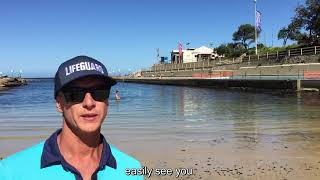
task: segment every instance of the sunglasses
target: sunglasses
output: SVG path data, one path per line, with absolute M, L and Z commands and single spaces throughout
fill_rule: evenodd
M 104 102 L 105 100 L 109 98 L 110 90 L 110 88 L 108 87 L 101 87 L 89 88 L 71 87 L 67 87 L 63 89 L 62 92 L 65 98 L 66 102 L 71 103 L 80 103 L 83 101 L 86 94 L 86 93 L 90 93 L 93 99 L 96 101 Z

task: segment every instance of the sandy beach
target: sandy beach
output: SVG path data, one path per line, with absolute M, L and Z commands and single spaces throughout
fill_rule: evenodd
M 122 84 L 117 87 L 121 93 L 122 97 L 120 102 L 111 101 L 108 117 L 103 125 L 102 133 L 110 144 L 138 159 L 152 173 L 145 176 L 145 179 L 157 180 L 162 179 L 199 179 L 210 180 L 214 179 L 273 180 L 313 180 L 320 179 L 320 128 L 319 95 L 306 96 L 278 95 L 263 93 L 255 93 L 183 87 L 145 85 L 127 84 Z M 57 129 L 61 127 L 61 115 L 56 112 L 52 95 L 52 81 L 48 80 L 30 81 L 29 85 L 15 88 L 10 91 L 1 91 L 0 100 L 1 107 L 0 112 L 0 157 L 6 157 L 46 139 Z M 168 173 L 160 176 L 159 172 Z
M 302 148 L 300 143 L 287 143 L 271 142 L 261 145 L 258 139 L 248 136 L 246 137 L 240 137 L 242 146 L 237 146 L 229 139 L 224 139 L 224 137 L 219 137 L 210 141 L 185 141 L 175 140 L 169 137 L 161 139 L 145 141 L 146 140 L 136 141 L 133 145 L 129 142 L 118 142 L 120 149 L 131 152 L 134 156 L 142 161 L 143 165 L 153 169 L 171 169 L 174 171 L 173 175 L 160 176 L 153 173 L 150 179 L 244 179 L 263 179 L 267 180 L 290 179 L 320 179 L 320 165 L 319 146 L 308 141 Z M 177 178 L 175 171 L 177 168 L 184 169 L 192 169 L 192 175 L 181 175 Z M 304 146 L 308 143 L 308 147 Z
M 320 178 L 320 146 L 315 142 L 319 142 L 319 136 L 305 137 L 301 137 L 298 135 L 290 135 L 287 137 L 293 139 L 302 138 L 306 138 L 304 143 L 290 142 L 284 143 L 272 140 L 263 143 L 258 138 L 253 136 L 231 137 L 218 136 L 209 141 L 199 141 L 196 139 L 187 141 L 175 138 L 171 138 L 165 134 L 160 134 L 156 137 L 152 136 L 147 137 L 143 137 L 136 133 L 128 133 L 128 131 L 105 130 L 103 134 L 107 137 L 109 142 L 123 151 L 132 155 L 141 161 L 142 165 L 153 171 L 150 176 L 146 175 L 145 179 L 155 180 L 160 179 L 202 179 L 206 180 L 215 179 L 261 179 L 265 180 L 292 179 L 297 179 L 315 180 Z M 32 137 L 27 139 L 20 138 L 0 139 L 1 149 L 6 150 L 1 152 L 1 156 L 6 156 L 38 142 L 47 137 Z M 164 171 L 172 171 L 171 175 L 159 175 L 161 168 Z

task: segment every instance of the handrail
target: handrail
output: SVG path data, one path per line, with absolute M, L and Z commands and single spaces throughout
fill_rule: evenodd
M 264 59 L 264 60 L 268 59 L 272 60 L 272 59 L 276 60 L 288 57 L 290 57 L 308 55 L 313 55 L 320 54 L 320 46 L 311 46 L 313 47 L 297 48 L 290 49 L 286 51 L 278 51 L 275 53 L 267 53 L 255 55 L 250 55 L 244 56 L 234 59 L 224 59 L 220 58 L 212 61 L 213 60 L 208 60 L 204 61 L 194 62 L 175 64 L 156 64 L 146 71 L 155 72 L 178 71 L 197 70 L 203 69 L 212 70 L 215 68 L 220 68 L 217 66 L 234 65 L 242 63 L 248 63 L 248 65 L 255 61 Z
M 250 55 L 243 57 L 243 59 L 244 61 L 262 59 L 260 58 L 265 57 L 268 59 L 277 59 L 287 56 L 285 57 L 298 56 L 311 55 L 315 55 L 320 54 L 320 46 L 310 46 L 312 47 L 297 48 L 293 48 L 286 51 L 276 51 L 276 53 L 269 53 L 254 55 Z

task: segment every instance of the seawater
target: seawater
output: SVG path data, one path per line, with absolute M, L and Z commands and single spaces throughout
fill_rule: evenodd
M 139 138 L 156 139 L 165 134 L 173 138 L 188 141 L 209 141 L 217 136 L 230 137 L 236 141 L 240 141 L 236 137 L 254 136 L 261 141 L 292 141 L 319 140 L 320 124 L 319 95 L 284 94 L 277 92 L 247 92 L 236 90 L 216 89 L 176 86 L 156 85 L 125 83 L 120 82 L 112 88 L 108 116 L 103 125 L 104 132 L 109 130 L 120 135 L 126 131 L 135 132 Z M 56 111 L 53 95 L 53 79 L 30 79 L 27 85 L 0 91 L 0 146 L 4 148 L 3 140 L 10 139 L 46 137 L 62 125 L 61 114 Z M 115 90 L 120 90 L 121 100 L 115 101 Z M 287 138 L 293 135 L 299 138 Z

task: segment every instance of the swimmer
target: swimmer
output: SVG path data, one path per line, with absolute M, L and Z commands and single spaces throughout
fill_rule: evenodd
M 116 100 L 120 100 L 121 98 L 118 90 L 116 90 L 115 95 Z

